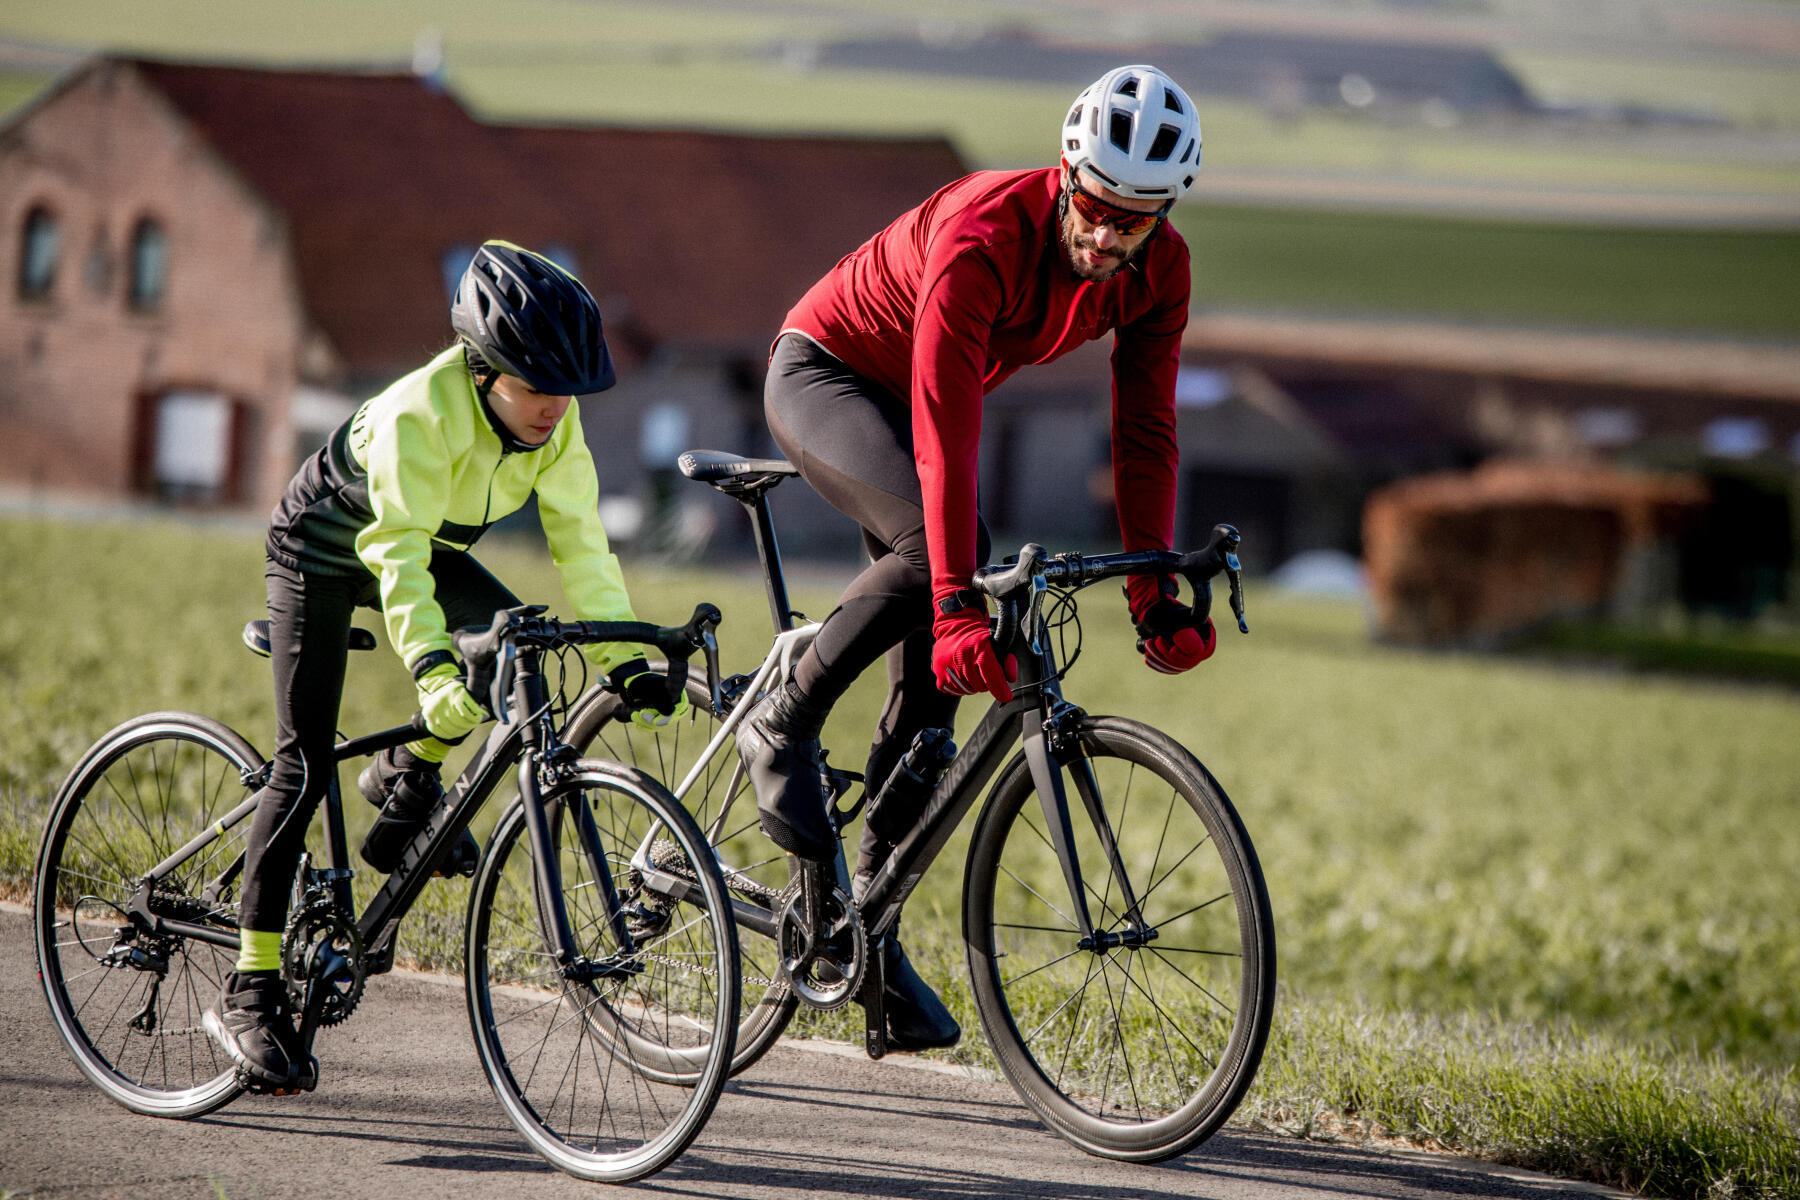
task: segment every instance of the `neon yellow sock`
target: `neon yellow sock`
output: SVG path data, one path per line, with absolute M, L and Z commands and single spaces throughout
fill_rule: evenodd
M 427 737 L 407 745 L 406 749 L 419 759 L 434 763 L 442 763 L 451 749 L 450 745 L 434 737 Z
M 242 929 L 240 933 L 241 944 L 236 969 L 239 972 L 280 970 L 282 933 Z

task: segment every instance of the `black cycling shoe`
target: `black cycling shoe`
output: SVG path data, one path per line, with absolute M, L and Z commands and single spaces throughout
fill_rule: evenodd
M 202 1025 L 238 1067 L 239 1074 L 253 1090 L 282 1094 L 294 1090 L 310 1090 L 317 1082 L 317 1062 L 299 1051 L 298 1035 L 293 1026 L 287 986 L 279 971 L 233 972 L 227 974 L 217 1006 L 203 1013 Z
M 737 747 L 755 792 L 762 829 L 776 845 L 791 854 L 817 862 L 834 861 L 837 851 L 837 833 L 827 812 L 827 800 L 821 779 L 819 733 L 827 713 L 810 705 L 789 684 L 765 697 L 749 712 L 737 732 Z
M 402 746 L 381 752 L 358 776 L 358 786 L 365 799 L 382 810 L 360 846 L 359 854 L 373 869 L 390 874 L 398 865 L 405 850 L 443 796 L 439 764 L 420 759 Z M 479 846 L 466 829 L 434 873 L 441 876 L 473 876 L 479 856 Z
M 884 941 L 884 986 L 883 999 L 887 1019 L 889 1047 L 900 1050 L 918 1050 L 951 1047 L 960 1040 L 960 1026 L 937 995 L 914 970 L 897 938 L 891 934 Z

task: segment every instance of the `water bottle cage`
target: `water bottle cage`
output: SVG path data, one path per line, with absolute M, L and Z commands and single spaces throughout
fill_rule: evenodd
M 821 761 L 821 782 L 827 798 L 827 809 L 840 832 L 863 811 L 869 797 L 866 785 L 858 794 L 853 804 L 846 808 L 837 808 L 837 801 L 849 792 L 853 785 L 865 783 L 864 776 L 860 773 L 827 766 Z

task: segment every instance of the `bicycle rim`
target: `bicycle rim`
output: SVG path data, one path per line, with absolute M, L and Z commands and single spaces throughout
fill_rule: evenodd
M 153 713 L 118 726 L 90 749 L 65 782 L 51 813 L 34 876 L 34 934 L 42 986 L 60 1035 L 83 1073 L 113 1100 L 138 1113 L 173 1118 L 197 1117 L 228 1102 L 241 1092 L 232 1063 L 203 1030 L 200 1017 L 217 999 L 224 975 L 235 966 L 236 950 L 189 938 L 144 936 L 124 914 L 148 871 L 251 796 L 242 776 L 261 762 L 246 740 L 216 721 L 186 713 Z M 161 882 L 148 901 L 152 913 L 237 932 L 236 882 L 222 877 L 241 854 L 251 821 L 247 818 L 219 834 Z
M 735 933 L 722 880 L 697 827 L 665 791 L 606 764 L 588 763 L 547 802 L 557 869 L 552 874 L 581 956 L 602 969 L 587 981 L 565 978 L 552 947 L 553 898 L 543 893 L 521 800 L 508 809 L 491 838 L 471 891 L 466 965 L 469 1012 L 483 1067 L 508 1117 L 539 1153 L 564 1172 L 592 1181 L 621 1182 L 645 1177 L 673 1161 L 702 1129 L 726 1080 L 738 994 Z M 631 857 L 653 833 L 660 860 L 681 862 L 691 873 L 693 896 L 676 902 L 648 891 L 630 865 Z
M 1138 723 L 1116 718 L 1085 718 L 1063 772 L 1088 909 L 1096 932 L 1121 942 L 1084 949 L 1035 787 L 1022 756 L 1010 763 L 987 802 L 972 842 L 965 884 L 965 941 L 976 1007 L 1003 1071 L 1028 1104 L 1054 1131 L 1092 1154 L 1132 1161 L 1158 1161 L 1184 1152 L 1207 1138 L 1231 1115 L 1255 1076 L 1271 1021 L 1275 972 L 1273 920 L 1257 860 L 1230 802 L 1203 766 L 1173 740 Z M 1117 844 L 1124 877 L 1113 868 L 1082 802 L 1083 775 L 1090 779 Z M 1143 921 L 1128 918 L 1127 883 Z
M 789 885 L 789 858 L 762 834 L 756 814 L 755 796 L 739 764 L 734 742 L 724 744 L 682 801 L 713 845 L 729 890 L 740 900 L 777 912 L 781 903 L 774 898 Z M 706 686 L 692 677 L 687 684 L 690 714 L 653 733 L 630 724 L 616 697 L 605 695 L 575 716 L 564 736 L 586 756 L 609 759 L 641 770 L 673 792 L 687 776 L 718 730 Z M 781 973 L 779 948 L 771 937 L 739 927 L 741 993 L 732 1074 L 737 1075 L 755 1063 L 776 1043 L 797 1010 L 798 1002 Z

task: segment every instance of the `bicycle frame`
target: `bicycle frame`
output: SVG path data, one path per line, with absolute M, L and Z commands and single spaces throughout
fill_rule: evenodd
M 1023 615 L 1021 671 L 1012 702 L 992 704 L 940 778 L 912 832 L 902 840 L 868 886 L 857 910 L 872 945 L 892 929 L 903 905 L 1017 743 L 1022 742 L 1084 947 L 1096 940 L 1073 833 L 1072 819 L 1058 759 L 1071 759 L 1078 793 L 1116 877 L 1126 877 L 1092 774 L 1073 753 L 1068 731 L 1083 712 L 1062 697 L 1055 655 L 1038 617 L 1048 586 L 1040 574 L 1032 579 L 1028 598 L 1019 605 Z M 795 627 L 767 494 L 792 468 L 777 474 L 769 462 L 732 463 L 733 474 L 696 476 L 740 502 L 751 520 L 776 636 L 768 654 L 674 793 L 683 802 L 713 759 L 730 741 L 754 697 L 788 681 L 795 660 L 818 633 L 818 622 Z M 685 898 L 688 885 L 651 864 L 647 838 L 631 862 L 653 889 Z M 733 897 L 734 918 L 741 927 L 774 938 L 779 918 L 766 908 Z M 1125 943 L 1143 935 L 1143 921 L 1127 881 L 1122 899 L 1129 929 L 1104 935 L 1104 941 Z M 727 800 L 706 834 L 715 841 L 725 826 L 744 769 L 738 764 L 726 789 Z M 848 870 L 840 847 L 836 867 L 840 887 L 850 892 Z M 682 459 L 683 472 L 691 472 L 708 452 L 691 452 Z M 727 877 L 737 873 L 729 864 L 719 863 Z M 880 786 L 880 781 L 865 781 L 865 791 Z
M 541 651 L 523 649 L 516 669 L 513 712 L 530 715 L 520 722 L 497 724 L 454 782 L 386 880 L 357 919 L 370 974 L 391 970 L 394 943 L 400 924 L 431 878 L 435 863 L 471 821 L 516 763 L 536 863 L 555 911 L 552 929 L 547 930 L 565 967 L 577 958 L 550 843 L 547 807 L 539 786 L 539 764 L 559 759 L 563 744 L 546 711 L 548 692 L 540 670 Z M 210 925 L 161 917 L 150 911 L 148 899 L 156 884 L 255 811 L 258 799 L 253 794 L 147 873 L 126 912 L 158 935 L 177 935 L 236 950 L 240 944 L 239 932 Z M 327 883 L 344 913 L 356 913 L 350 887 L 352 872 L 345 834 L 341 789 L 333 771 L 323 801 L 327 867 L 313 870 L 313 881 Z M 345 741 L 334 746 L 334 764 L 418 740 L 420 728 L 410 723 Z M 207 885 L 206 894 L 215 899 L 241 872 L 245 856 L 239 855 Z M 268 779 L 269 762 L 245 776 L 245 785 L 258 787 Z
M 1039 794 L 1082 938 L 1091 944 L 1095 936 L 1073 834 L 1071 814 L 1057 758 L 1067 755 L 1058 733 L 1082 713 L 1063 698 L 1049 641 L 1035 627 L 1026 645 L 1013 701 L 991 705 L 936 785 L 913 831 L 901 842 L 868 887 L 857 909 L 871 943 L 886 935 L 897 921 L 902 907 L 985 788 L 1021 741 Z M 778 632 L 767 656 L 673 793 L 682 801 L 703 778 L 715 755 L 724 752 L 752 704 L 749 699 L 787 681 L 796 659 L 821 628 L 814 623 Z M 1077 768 L 1075 776 L 1082 803 L 1119 878 L 1125 874 L 1090 772 Z M 631 861 L 653 890 L 688 899 L 688 883 L 653 866 L 646 839 Z M 733 897 L 734 917 L 741 927 L 771 938 L 777 935 L 777 917 L 770 909 Z M 727 800 L 706 832 L 711 841 L 724 829 L 738 791 L 739 763 L 726 790 Z M 1123 896 L 1130 924 L 1141 929 L 1135 896 Z M 840 885 L 849 893 L 848 869 L 840 852 L 837 864 Z M 723 861 L 719 869 L 730 878 L 736 870 Z M 779 563 L 772 573 L 779 580 Z

